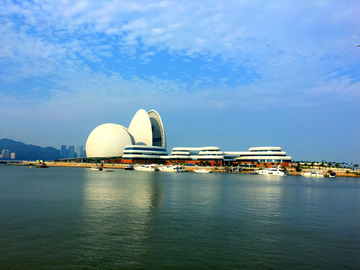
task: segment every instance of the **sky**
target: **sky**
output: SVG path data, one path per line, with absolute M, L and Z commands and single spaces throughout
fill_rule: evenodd
M 50 146 L 60 149 L 60 145 L 84 145 L 92 130 L 103 123 L 114 123 L 128 127 L 138 109 L 155 110 L 160 114 L 165 128 L 168 152 L 174 147 L 218 146 L 224 151 L 246 151 L 249 147 L 268 146 L 279 146 L 295 160 L 346 162 L 360 163 L 360 46 L 360 1 L 341 0 L 267 1 L 256 0 L 200 1 L 149 1 L 133 0 L 94 1 L 46 0 L 20 1 L 2 0 L 0 7 L 0 137 L 45 147 Z

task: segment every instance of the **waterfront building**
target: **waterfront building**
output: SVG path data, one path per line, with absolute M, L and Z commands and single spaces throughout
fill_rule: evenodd
M 278 163 L 292 162 L 292 157 L 288 156 L 286 156 L 286 152 L 282 151 L 281 147 L 251 147 L 247 152 L 241 153 L 239 157 L 235 158 L 237 161 L 245 163 L 246 162 L 257 162 Z
M 157 164 L 165 163 L 168 158 L 168 154 L 165 147 L 158 146 L 136 145 L 127 145 L 124 150 L 123 153 L 122 160 L 123 158 L 124 163 L 159 163 Z
M 165 156 L 166 154 L 166 141 L 165 132 L 160 115 L 156 111 L 152 110 L 148 112 L 142 109 L 137 111 L 130 124 L 129 128 L 116 124 L 111 123 L 103 124 L 95 128 L 90 134 L 86 143 L 86 156 L 89 158 L 100 158 L 105 157 L 110 158 L 120 158 L 123 156 L 125 148 L 130 147 L 133 154 L 127 151 L 126 153 L 130 153 L 126 157 L 127 160 L 134 158 L 138 159 L 139 155 L 146 156 L 153 156 L 155 160 L 160 156 L 158 153 L 162 147 L 165 149 Z M 143 147 L 135 147 L 139 145 Z M 140 152 L 144 151 L 142 155 Z
M 200 163 L 196 161 L 208 163 L 221 165 L 224 159 L 224 154 L 219 147 L 210 146 L 208 147 L 177 147 L 173 148 L 171 153 L 168 158 L 170 162 L 178 162 L 190 164 Z
M 279 163 L 285 165 L 292 162 L 292 157 L 286 156 L 286 152 L 282 151 L 281 147 L 253 147 L 246 151 L 223 151 L 218 147 L 174 147 L 168 159 L 173 162 L 182 162 L 190 164 L 203 163 L 203 162 L 208 163 L 212 165 L 235 164 L 242 165 L 240 164 L 269 163 Z
M 246 151 L 223 151 L 218 147 L 214 146 L 200 147 L 174 147 L 169 156 L 166 149 L 166 140 L 164 127 L 160 116 L 156 111 L 152 110 L 148 112 L 140 108 L 136 113 L 131 122 L 128 128 L 120 125 L 111 123 L 103 124 L 95 128 L 90 134 L 86 143 L 86 154 L 87 158 L 106 158 L 115 159 L 125 163 L 179 163 L 192 164 L 225 165 L 254 165 L 252 166 L 280 164 L 286 166 L 290 164 L 292 160 L 280 147 L 253 147 Z

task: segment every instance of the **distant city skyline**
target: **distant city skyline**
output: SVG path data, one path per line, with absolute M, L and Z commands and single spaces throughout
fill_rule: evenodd
M 1 154 L 0 155 L 0 159 L 15 159 L 16 156 L 15 152 L 12 152 L 7 149 L 3 149 Z
M 86 157 L 86 152 L 85 154 L 84 146 L 81 145 L 77 146 L 76 151 L 75 150 L 75 146 L 70 144 L 68 148 L 66 145 L 61 145 L 60 150 L 60 156 L 63 158 L 73 158 Z
M 127 127 L 133 115 L 138 109 L 155 110 L 161 115 L 167 135 L 167 148 L 216 146 L 225 151 L 241 151 L 258 146 L 281 146 L 296 160 L 360 162 L 359 118 L 360 112 L 360 50 L 357 46 L 360 42 L 360 1 L 279 1 L 177 1 L 54 1 L 7 0 L 0 5 L 0 108 L 0 138 L 7 138 L 44 147 L 50 146 L 73 145 L 76 153 L 78 145 L 84 145 L 92 130 L 103 123 L 121 123 Z

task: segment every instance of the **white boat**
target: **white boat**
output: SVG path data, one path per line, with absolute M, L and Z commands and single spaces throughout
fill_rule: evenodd
M 193 171 L 196 173 L 211 173 L 212 171 L 211 170 L 203 169 L 197 169 Z
M 157 168 L 161 171 L 168 172 L 184 172 L 186 171 L 185 168 L 178 165 L 170 165 L 166 166 L 161 166 Z
M 305 172 L 301 173 L 301 176 L 308 177 L 316 177 L 321 178 L 319 177 L 324 177 L 324 175 L 321 171 L 321 173 L 316 171 L 311 171 L 309 172 Z
M 90 170 L 102 171 L 103 170 L 102 166 L 98 167 L 100 166 L 94 166 L 90 168 L 92 169 Z
M 329 178 L 336 178 L 336 176 L 337 176 L 335 172 L 331 172 L 329 175 Z
M 282 176 L 286 175 L 284 174 L 286 173 L 279 168 L 265 168 L 267 169 L 259 170 L 255 171 L 256 174 L 263 175 L 269 175 Z
M 149 165 L 147 165 L 135 166 L 134 169 L 140 171 L 159 171 L 159 169 L 153 164 Z

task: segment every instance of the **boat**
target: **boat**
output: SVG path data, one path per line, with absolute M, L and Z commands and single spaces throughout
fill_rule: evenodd
M 44 163 L 40 164 L 42 165 L 37 166 L 37 168 L 48 168 L 48 166 Z
M 335 172 L 331 172 L 329 175 L 329 178 L 335 178 L 337 176 Z
M 157 168 L 161 171 L 168 172 L 184 172 L 186 171 L 184 167 L 177 165 L 170 165 L 166 166 L 161 166 Z
M 312 171 L 308 172 L 305 172 L 301 173 L 301 176 L 308 177 L 315 177 L 319 178 L 324 177 L 324 175 L 321 171 L 321 173 L 316 171 Z
M 134 169 L 138 171 L 159 171 L 159 169 L 153 164 L 149 165 L 147 165 L 135 166 Z
M 211 170 L 203 169 L 197 169 L 193 171 L 196 173 L 211 173 L 212 171 Z
M 268 168 L 260 170 L 258 170 L 254 172 L 255 174 L 264 175 L 269 175 L 280 176 L 284 176 L 286 175 L 284 171 L 282 171 L 279 167 L 276 167 L 272 168 Z
M 134 170 L 134 166 L 133 165 L 129 165 L 124 168 L 126 170 Z
M 91 170 L 102 171 L 103 170 L 102 166 L 95 166 L 91 167 Z

